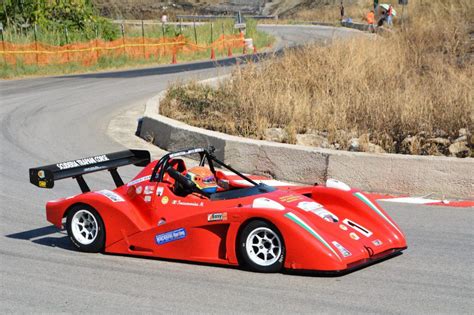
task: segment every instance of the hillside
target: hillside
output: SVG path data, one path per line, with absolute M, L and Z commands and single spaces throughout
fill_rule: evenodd
M 215 0 L 209 0 L 167 1 L 145 0 L 93 0 L 94 4 L 99 10 L 102 15 L 113 18 L 144 19 L 157 19 L 164 13 L 172 16 L 176 14 L 225 14 L 233 12 L 240 11 L 247 13 L 255 14 L 259 13 L 261 4 L 265 1 L 259 0 L 232 0 L 223 2 Z
M 337 5 L 340 0 L 275 0 L 271 1 L 267 0 L 229 0 L 225 1 L 209 0 L 167 1 L 144 0 L 92 0 L 102 15 L 114 18 L 142 19 L 155 19 L 159 17 L 164 13 L 172 16 L 176 14 L 232 14 L 238 11 L 248 14 L 285 15 L 293 13 L 303 9 L 311 9 L 328 5 Z M 347 4 L 358 2 L 358 0 L 345 0 Z

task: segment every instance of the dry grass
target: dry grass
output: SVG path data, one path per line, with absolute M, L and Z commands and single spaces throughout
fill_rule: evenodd
M 456 138 L 461 127 L 473 130 L 473 103 L 472 99 L 473 67 L 469 52 L 469 21 L 472 17 L 473 7 L 471 0 L 438 1 L 414 1 L 410 4 L 425 14 L 423 19 L 413 18 L 406 22 L 406 29 L 381 37 L 339 42 L 327 47 L 306 47 L 297 52 L 287 53 L 284 57 L 268 61 L 260 65 L 249 65 L 243 69 L 236 69 L 231 82 L 226 82 L 216 90 L 198 85 L 172 87 L 162 107 L 162 113 L 201 127 L 249 137 L 262 138 L 266 128 L 273 127 L 285 128 L 291 134 L 287 142 L 294 142 L 296 134 L 311 131 L 327 132 L 330 142 L 336 142 L 347 148 L 349 138 L 356 136 L 381 146 L 388 152 L 406 153 L 401 146 L 402 140 L 411 135 L 421 135 L 425 138 L 441 136 Z M 414 149 L 411 153 L 426 154 L 439 154 L 435 146 L 429 146 L 421 150 Z
M 322 2 L 324 1 L 314 1 L 312 4 L 299 8 L 291 10 L 283 15 L 277 20 L 265 20 L 264 23 L 272 24 L 275 23 L 279 24 L 290 23 L 302 23 L 310 21 L 313 22 L 322 22 L 334 24 L 340 23 L 341 18 L 340 13 L 340 1 Z M 350 1 L 344 0 L 344 18 L 350 18 L 356 22 L 363 22 L 367 13 L 373 8 L 373 0 L 354 0 Z M 401 8 L 397 4 L 399 0 L 385 0 L 381 2 L 392 4 L 396 7 Z

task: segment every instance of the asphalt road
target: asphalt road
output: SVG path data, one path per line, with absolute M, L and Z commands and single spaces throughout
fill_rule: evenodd
M 281 274 L 258 274 L 230 268 L 110 255 L 81 253 L 74 250 L 63 232 L 59 232 L 45 221 L 44 205 L 47 200 L 79 193 L 78 187 L 73 180 L 59 181 L 54 190 L 41 190 L 29 184 L 27 168 L 64 160 L 124 149 L 106 135 L 107 126 L 112 117 L 164 89 L 168 83 L 177 79 L 205 78 L 227 71 L 223 68 L 176 73 L 155 69 L 91 75 L 9 81 L 0 81 L 0 208 L 0 313 L 47 313 L 51 312 L 96 313 L 160 312 L 187 313 L 191 312 L 208 313 L 373 313 L 380 314 L 403 313 L 474 313 L 473 269 L 474 235 L 472 227 L 474 209 L 419 206 L 384 203 L 385 208 L 407 234 L 409 249 L 402 255 L 342 277 L 321 277 Z M 300 43 L 310 39 L 324 41 L 335 32 L 325 27 L 279 27 L 271 29 L 283 40 L 282 45 Z M 90 176 L 91 188 L 112 188 L 113 184 L 106 173 Z M 126 168 L 125 175 L 130 177 L 136 169 Z

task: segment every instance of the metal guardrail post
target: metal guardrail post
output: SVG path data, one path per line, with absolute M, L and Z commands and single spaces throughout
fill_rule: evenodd
M 70 60 L 69 55 L 69 50 L 68 52 L 69 48 L 68 46 L 69 42 L 69 39 L 67 26 L 65 26 L 65 34 L 66 46 L 66 50 L 67 62 L 69 63 Z
M 6 52 L 4 38 L 4 32 L 3 25 L 0 21 L 0 31 L 2 43 L 2 48 L 4 52 L 4 54 L 2 54 L 3 59 L 5 64 L 6 64 L 6 55 L 5 50 Z
M 194 34 L 195 40 L 195 41 L 196 46 L 198 42 L 197 38 L 196 23 L 195 18 L 193 21 Z
M 98 26 L 97 24 L 93 24 L 95 25 L 95 41 L 96 55 L 97 61 L 99 58 L 99 56 L 98 41 L 99 36 L 98 31 Z
M 144 22 L 142 18 L 141 23 L 142 37 L 143 53 L 143 57 L 145 60 L 146 56 L 146 52 L 145 39 Z
M 210 26 L 210 43 L 213 43 L 213 24 L 211 21 Z
M 35 22 L 34 27 L 34 32 L 35 48 L 36 52 L 35 57 L 37 66 L 39 63 L 38 47 L 37 32 L 37 25 Z
M 125 34 L 124 25 L 125 24 L 121 23 L 121 29 L 122 37 L 123 53 L 124 57 L 126 53 L 125 48 L 125 37 L 124 39 L 125 35 L 124 37 Z

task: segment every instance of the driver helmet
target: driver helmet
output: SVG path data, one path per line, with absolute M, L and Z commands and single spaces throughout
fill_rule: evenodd
M 188 170 L 186 174 L 186 177 L 196 184 L 197 187 L 206 193 L 215 193 L 217 190 L 217 185 L 216 180 L 214 175 L 208 168 L 201 166 L 196 166 L 198 167 L 193 167 Z

